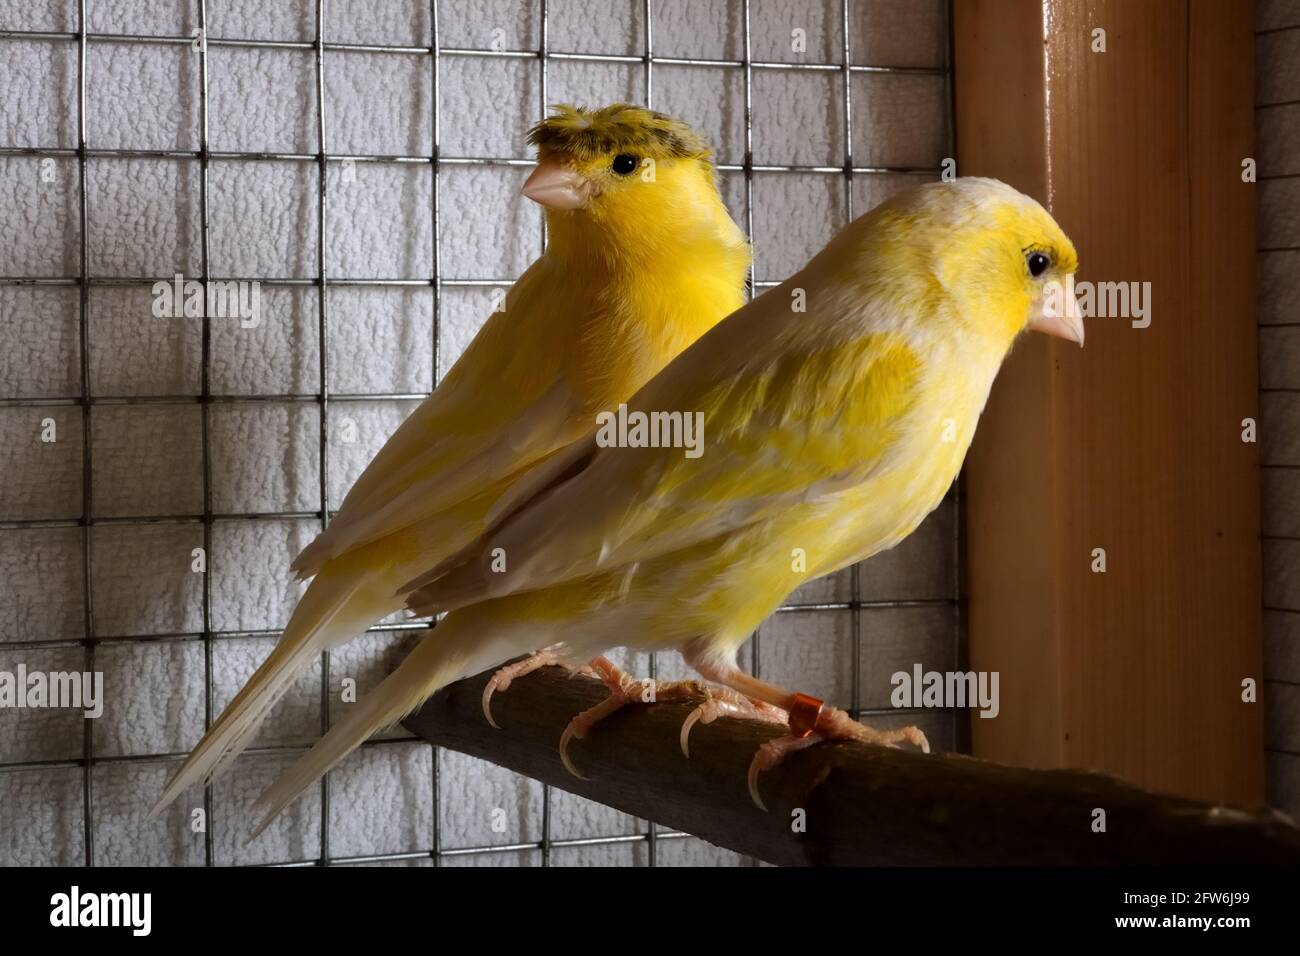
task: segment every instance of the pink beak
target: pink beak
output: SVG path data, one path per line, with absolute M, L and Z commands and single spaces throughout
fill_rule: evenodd
M 550 210 L 571 210 L 581 208 L 587 201 L 588 182 L 575 171 L 557 160 L 548 158 L 541 160 L 527 179 L 521 190 L 522 195 Z
M 1069 275 L 1064 283 L 1053 283 L 1045 292 L 1042 303 L 1029 320 L 1028 328 L 1074 342 L 1083 347 L 1085 337 L 1083 319 L 1074 291 L 1073 275 Z

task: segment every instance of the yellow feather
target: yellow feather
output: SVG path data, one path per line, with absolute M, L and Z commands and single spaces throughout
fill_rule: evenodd
M 890 201 L 843 230 L 805 269 L 705 333 L 627 401 L 631 411 L 702 413 L 705 427 L 703 455 L 689 458 L 679 447 L 600 447 L 592 436 L 547 473 L 549 487 L 530 480 L 511 513 L 449 560 L 432 562 L 404 587 L 414 610 L 451 612 L 366 705 L 372 717 L 335 734 L 301 759 L 269 802 L 272 810 L 357 744 L 380 718 L 395 719 L 452 679 L 531 649 L 558 643 L 578 663 L 615 646 L 690 649 L 702 659 L 725 660 L 798 585 L 896 545 L 938 504 L 958 472 L 996 373 L 1048 282 L 1075 267 L 1074 249 L 1048 214 L 1029 198 L 988 179 L 925 186 Z M 658 255 L 664 221 L 639 231 L 648 243 L 631 254 L 647 271 L 623 294 L 638 307 L 672 308 L 679 263 Z M 648 209 L 657 199 L 631 190 L 620 193 L 597 229 L 634 245 L 618 207 Z M 571 222 L 554 221 L 554 242 L 571 263 L 601 260 L 603 252 L 579 243 Z M 1026 255 L 1034 250 L 1050 254 L 1053 272 L 1031 275 Z M 593 358 L 573 363 L 594 382 L 610 375 Z M 806 294 L 807 313 L 790 308 L 796 290 Z M 508 557 L 504 574 L 488 558 L 497 550 Z M 807 555 L 807 567 L 791 560 L 795 548 Z M 455 638 L 442 650 L 443 627 Z
M 801 272 L 708 332 L 630 401 L 634 409 L 703 411 L 706 452 L 696 460 L 673 448 L 596 448 L 581 471 L 519 510 L 452 561 L 415 581 L 410 606 L 479 620 L 487 630 L 525 619 L 538 626 L 538 644 L 563 640 L 578 661 L 621 643 L 642 649 L 710 645 L 720 654 L 734 648 L 800 584 L 896 545 L 938 504 L 960 468 L 995 374 L 1014 340 L 1025 328 L 1042 281 L 1026 272 L 1026 249 L 1050 251 L 1058 278 L 1078 264 L 1070 242 L 1040 206 L 998 182 L 966 180 L 923 187 L 883 205 L 845 230 Z M 482 555 L 503 546 L 513 562 L 507 574 L 489 573 Z M 792 571 L 791 552 L 797 547 L 807 554 L 807 571 Z M 808 313 L 791 311 L 791 292 L 806 292 Z
M 485 518 L 510 489 L 592 428 L 595 413 L 625 400 L 687 346 L 743 302 L 749 247 L 722 204 L 704 141 L 677 120 L 618 104 L 601 111 L 563 109 L 533 132 L 547 158 L 562 160 L 589 181 L 589 200 L 584 208 L 547 214 L 552 241 L 546 252 L 525 272 L 434 393 L 400 427 L 357 480 L 329 527 L 292 564 L 301 577 L 315 576 L 274 652 L 215 723 L 168 785 L 156 810 L 225 766 L 250 743 L 270 709 L 321 650 L 340 645 L 403 605 L 397 586 L 463 547 L 483 531 Z M 617 152 L 640 147 L 650 164 L 633 176 L 619 176 L 611 170 Z M 362 738 L 377 727 L 360 726 Z M 455 677 L 455 666 L 438 671 Z

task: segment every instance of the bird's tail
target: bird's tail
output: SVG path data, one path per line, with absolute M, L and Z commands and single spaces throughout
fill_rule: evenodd
M 524 650 L 518 635 L 483 622 L 482 615 L 466 612 L 443 619 L 378 687 L 351 708 L 316 745 L 293 764 L 258 800 L 255 809 L 263 816 L 253 836 L 259 834 L 281 810 L 371 735 L 392 726 L 417 709 L 429 697 L 443 686 L 513 658 Z
M 312 582 L 296 608 L 277 646 L 224 710 L 167 785 L 152 812 L 156 815 L 192 785 L 207 781 L 220 774 L 252 742 L 266 717 L 299 675 L 307 669 L 321 652 L 336 646 L 359 634 L 380 618 L 401 606 L 401 602 L 382 593 L 385 588 L 363 587 L 364 576 L 356 569 L 338 565 L 325 568 Z

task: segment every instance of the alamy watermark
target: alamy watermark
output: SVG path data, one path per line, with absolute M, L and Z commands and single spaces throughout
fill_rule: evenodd
M 1134 282 L 1093 282 L 1085 280 L 1076 283 L 1071 274 L 1064 282 L 1052 281 L 1045 286 L 1044 313 L 1050 316 L 1064 316 L 1066 312 L 1066 295 L 1074 297 L 1080 314 L 1084 319 L 1101 318 L 1130 318 L 1132 328 L 1148 328 L 1151 323 L 1151 285 L 1150 281 Z
M 62 928 L 91 927 L 123 927 L 132 929 L 132 935 L 139 937 L 150 935 L 152 894 L 147 892 L 99 893 L 82 891 L 74 884 L 68 893 L 56 893 L 50 897 L 51 911 L 49 919 L 51 926 Z
M 897 708 L 978 708 L 980 718 L 995 718 L 1000 711 L 999 694 L 999 672 L 953 672 L 923 671 L 921 663 L 915 663 L 911 672 L 899 671 L 891 675 L 891 704 Z
M 209 280 L 205 283 L 194 279 L 186 280 L 182 273 L 176 273 L 171 283 L 161 280 L 154 283 L 151 290 L 153 296 L 152 313 L 156 318 L 193 318 L 238 319 L 242 329 L 257 328 L 260 323 L 260 282 L 256 280 Z
M 657 412 L 630 411 L 625 403 L 621 403 L 616 412 L 602 411 L 595 416 L 598 427 L 596 440 L 599 447 L 651 448 L 676 447 L 685 449 L 684 453 L 686 458 L 699 458 L 703 452 L 704 416 L 702 412 Z
M 28 671 L 25 664 L 19 664 L 15 672 L 0 670 L 0 709 L 73 708 L 82 710 L 84 717 L 94 719 L 103 714 L 103 672 Z

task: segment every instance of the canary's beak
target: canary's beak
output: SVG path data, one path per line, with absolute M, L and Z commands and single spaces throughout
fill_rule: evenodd
M 1051 283 L 1030 318 L 1028 325 L 1031 329 L 1074 342 L 1083 347 L 1085 336 L 1083 318 L 1074 291 L 1073 276 L 1068 276 L 1065 283 Z
M 539 162 L 524 184 L 521 190 L 522 195 L 551 210 L 571 210 L 580 208 L 585 205 L 588 197 L 588 182 L 577 172 L 555 159 L 544 159 Z

